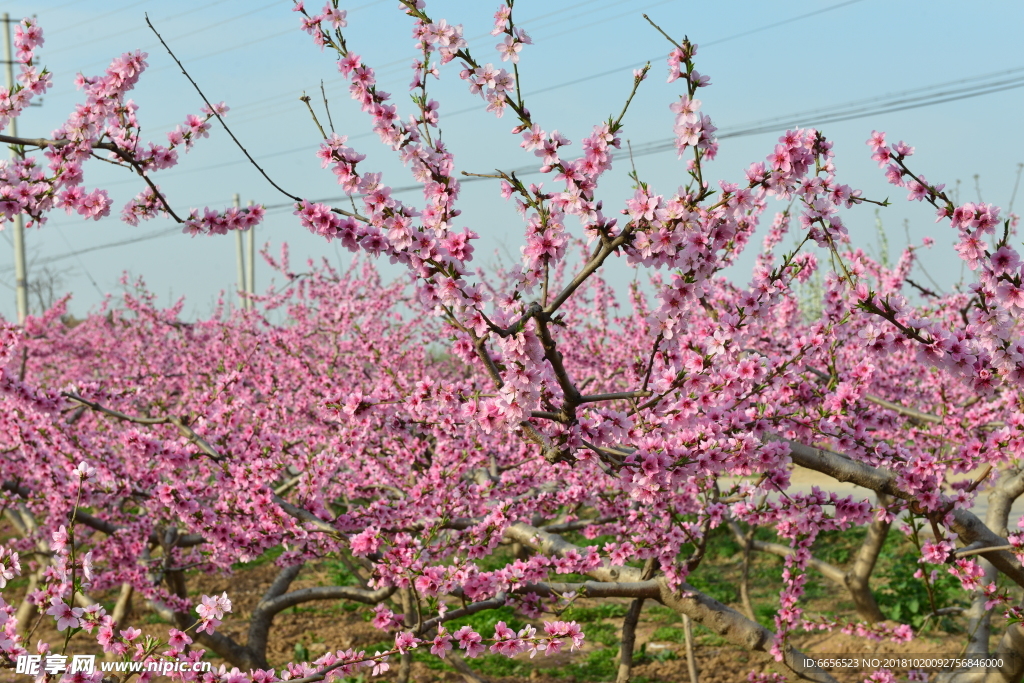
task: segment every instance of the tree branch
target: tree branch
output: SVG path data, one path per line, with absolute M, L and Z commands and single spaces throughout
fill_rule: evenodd
M 773 633 L 725 605 L 701 593 L 687 584 L 683 584 L 678 591 L 672 590 L 663 576 L 650 580 L 657 586 L 658 594 L 654 599 L 708 628 L 733 644 L 748 650 L 768 653 L 774 640 Z M 579 551 L 579 547 L 559 537 L 523 523 L 516 523 L 506 529 L 505 536 L 546 555 L 563 555 L 571 550 Z M 818 683 L 836 683 L 835 679 L 826 672 L 805 662 L 804 655 L 790 645 L 784 649 L 784 662 L 789 669 L 800 678 Z M 588 572 L 588 576 L 599 582 L 642 582 L 642 570 L 631 567 L 614 567 L 604 564 Z
M 849 482 L 904 500 L 913 501 L 914 497 L 897 488 L 895 475 L 891 473 L 827 450 L 808 446 L 792 441 L 787 441 L 793 462 L 806 468 L 826 474 L 841 482 Z M 973 513 L 960 509 L 955 509 L 951 511 L 954 517 L 952 529 L 964 543 L 992 548 L 982 554 L 1009 578 L 1020 586 L 1024 586 L 1024 570 L 1013 554 L 1005 550 L 997 550 L 996 547 L 1008 545 L 1006 539 L 995 534 Z
M 170 416 L 165 416 L 153 418 L 128 415 L 119 411 L 107 408 L 98 403 L 90 401 L 72 393 L 62 392 L 61 396 L 90 408 L 95 411 L 120 420 L 145 425 L 171 424 L 175 426 L 181 434 L 197 445 L 203 453 L 219 463 L 227 458 L 219 453 L 212 446 L 181 419 Z
M 812 555 L 807 565 L 812 567 L 828 579 L 841 586 L 846 587 L 845 579 L 846 574 L 841 568 L 819 559 Z M 750 545 L 752 549 L 785 558 L 795 553 L 794 549 L 782 544 L 750 539 Z M 744 534 L 736 522 L 730 519 L 729 525 L 738 543 L 743 544 L 747 542 Z
M 321 586 L 301 589 L 283 594 L 261 602 L 257 608 L 268 614 L 276 614 L 285 609 L 302 603 L 320 600 L 349 600 L 370 605 L 374 605 L 390 597 L 395 591 L 395 587 L 388 587 L 370 591 L 355 587 L 345 586 Z

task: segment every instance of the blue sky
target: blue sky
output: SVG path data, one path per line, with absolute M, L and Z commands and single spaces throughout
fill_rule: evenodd
M 947 103 L 823 124 L 820 128 L 834 141 L 839 178 L 872 198 L 896 200 L 880 214 L 893 251 L 930 234 L 939 240 L 923 261 L 932 279 L 947 288 L 962 276 L 949 227 L 933 223 L 931 209 L 903 201 L 904 192 L 887 185 L 863 142 L 874 128 L 917 147 L 913 166 L 934 182 L 961 183 L 961 200 L 977 200 L 975 176 L 983 199 L 1007 207 L 1024 150 L 1020 116 L 1024 88 L 1013 88 L 965 99 L 955 99 L 980 83 L 995 83 L 994 91 L 1020 81 L 1019 27 L 1024 25 L 1024 3 L 859 0 L 773 3 L 726 1 L 697 3 L 680 0 L 516 1 L 515 13 L 536 43 L 523 51 L 520 65 L 528 106 L 546 130 L 557 129 L 575 142 L 565 156 L 579 153 L 579 141 L 594 124 L 621 109 L 635 66 L 652 59 L 652 72 L 631 107 L 622 136 L 636 147 L 671 139 L 672 114 L 667 107 L 683 89 L 665 82 L 668 43 L 641 18 L 644 11 L 674 36 L 686 35 L 700 46 L 697 69 L 711 77 L 712 86 L 702 92 L 703 107 L 723 133 L 765 122 L 810 125 L 826 111 L 877 110 L 880 103 L 912 100 L 930 85 Z M 74 73 L 99 74 L 115 55 L 138 48 L 148 52 L 150 66 L 134 92 L 145 137 L 163 142 L 165 133 L 203 104 L 145 25 L 146 12 L 210 98 L 230 105 L 229 125 L 270 174 L 289 191 L 315 200 L 342 194 L 315 157 L 319 135 L 299 97 L 305 91 L 319 104 L 319 83 L 324 80 L 336 129 L 367 157 L 360 169 L 382 171 L 386 182 L 399 188 L 413 182 L 398 160 L 369 133 L 368 119 L 351 100 L 329 53 L 321 53 L 300 29 L 290 1 L 34 0 L 7 3 L 11 16 L 37 15 L 47 37 L 39 58 L 54 74 L 55 88 L 18 121 L 21 135 L 46 136 L 66 118 L 80 94 L 73 87 Z M 220 291 L 235 291 L 234 237 L 191 237 L 174 233 L 117 247 L 93 248 L 168 231 L 174 226 L 160 219 L 134 228 L 117 221 L 120 206 L 142 189 L 140 181 L 122 170 L 94 161 L 86 167 L 86 188 L 108 188 L 116 202 L 111 218 L 95 222 L 54 212 L 48 225 L 27 234 L 31 277 L 45 266 L 60 272 L 64 289 L 75 293 L 70 309 L 80 316 L 97 305 L 105 292 L 117 292 L 122 271 L 143 277 L 164 304 L 186 295 L 186 317 L 208 315 Z M 514 120 L 493 118 L 459 80 L 454 62 L 429 87 L 441 104 L 441 126 L 459 169 L 476 172 L 523 167 L 536 161 L 509 132 Z M 217 127 L 178 166 L 155 177 L 176 208 L 230 205 L 233 193 L 269 206 L 287 203 L 245 160 Z M 347 32 L 351 48 L 378 70 L 378 79 L 408 114 L 407 86 L 414 52 L 409 19 L 397 11 L 394 0 L 352 1 Z M 462 195 L 463 223 L 482 235 L 476 257 L 483 266 L 518 256 L 522 223 L 491 182 L 466 183 Z M 430 16 L 462 24 L 478 61 L 500 63 L 490 31 L 497 2 L 428 0 Z M 279 209 L 257 231 L 258 244 L 289 242 L 294 265 L 310 257 L 347 261 L 349 254 L 303 231 L 289 209 Z M 704 177 L 740 181 L 747 165 L 769 154 L 784 125 L 775 130 L 722 140 L 720 155 Z M 684 166 L 671 150 L 635 158 L 640 177 L 667 195 L 685 181 Z M 0 316 L 15 317 L 10 230 L 0 233 Z M 856 244 L 876 250 L 875 211 L 864 205 L 844 215 Z M 630 193 L 626 160 L 620 160 L 604 183 L 605 213 L 613 213 Z M 754 254 L 752 250 L 729 274 L 745 283 Z M 632 279 L 632 272 L 616 262 L 609 275 L 615 283 Z M 257 290 L 271 285 L 272 272 L 258 263 Z M 414 206 L 419 193 L 407 192 L 401 198 Z

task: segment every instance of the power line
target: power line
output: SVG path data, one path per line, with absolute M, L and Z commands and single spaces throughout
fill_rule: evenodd
M 96 282 L 92 275 L 81 258 L 79 253 L 74 255 L 74 256 L 85 273 L 88 279 L 102 298 L 105 294 Z M 59 226 L 55 226 L 58 233 L 69 248 L 73 248 L 66 236 Z
M 779 117 L 774 122 L 739 126 L 733 129 L 722 129 L 716 133 L 717 140 L 728 139 L 779 131 L 801 120 L 800 127 L 814 126 L 925 107 L 994 93 L 1017 88 L 1024 87 L 1024 77 L 992 84 L 985 84 L 975 89 L 957 94 L 935 93 L 915 99 L 904 99 L 888 103 L 873 110 L 837 111 L 806 121 L 806 112 Z M 639 144 L 632 151 L 632 157 L 646 156 L 675 149 L 675 138 Z M 531 175 L 540 174 L 539 166 L 535 164 L 514 169 L 509 172 L 519 175 Z M 421 190 L 424 185 L 419 184 L 392 188 L 392 193 Z M 294 206 L 293 202 L 264 206 L 268 212 Z M 489 178 L 471 177 L 459 180 L 461 184 L 483 181 Z M 346 200 L 347 196 L 316 200 L 326 202 Z M 612 157 L 627 156 L 627 152 L 620 152 Z M 1023 67 L 1011 71 L 1023 71 Z
M 281 4 L 276 0 L 268 4 L 251 10 L 247 10 L 246 14 L 239 15 L 199 28 L 169 39 L 171 41 L 193 36 L 197 33 L 219 27 L 228 23 L 247 18 L 253 14 Z M 192 62 L 251 46 L 255 44 L 294 32 L 297 30 L 293 28 L 267 35 L 209 53 L 190 58 Z M 374 0 L 374 1 L 349 10 L 350 13 L 386 1 L 384 0 Z M 174 15 L 160 21 L 168 21 L 192 12 L 209 8 L 207 6 Z M 80 68 L 84 69 L 109 64 L 109 60 L 101 60 L 86 65 Z M 148 74 L 159 72 L 170 68 L 174 65 L 167 65 L 147 70 Z M 139 48 L 143 51 L 148 51 L 161 47 L 158 43 Z M 95 39 L 88 42 L 91 43 L 110 38 L 119 34 L 113 35 Z M 82 45 L 89 43 L 81 43 L 75 46 L 75 50 Z M 72 48 L 63 48 L 58 51 L 64 51 Z M 228 0 L 219 0 L 217 4 Z
M 53 11 L 55 12 L 59 10 L 64 9 L 72 5 L 79 4 L 80 0 L 70 0 L 70 1 L 62 4 L 55 7 L 48 8 L 47 7 L 48 11 Z
M 768 25 L 760 27 L 719 39 L 699 44 L 698 48 L 706 48 L 742 37 L 801 20 L 863 1 L 864 0 L 848 0 L 839 4 L 790 18 Z M 525 93 L 523 97 L 529 97 L 578 84 L 606 76 L 642 67 L 649 62 L 655 62 L 663 57 L 664 53 L 642 62 L 638 62 L 578 78 Z M 457 111 L 447 115 L 452 116 L 477 109 L 473 107 Z
M 516 27 L 525 27 L 539 20 L 560 14 L 583 6 L 590 5 L 589 12 L 593 14 L 630 0 L 615 0 L 601 7 L 592 7 L 592 0 L 584 0 L 584 1 L 538 16 L 523 20 L 516 19 Z M 390 73 L 393 67 L 400 65 L 407 65 L 411 59 L 419 58 L 419 55 L 412 55 L 407 57 L 378 65 L 374 67 L 376 73 L 380 75 L 386 72 Z M 488 38 L 493 38 L 490 31 L 465 39 L 470 46 Z M 576 16 L 572 16 L 567 18 L 554 21 L 550 25 L 571 21 Z
M 776 117 L 718 131 L 718 140 L 773 132 L 798 123 L 803 126 L 819 125 L 926 107 L 1024 87 L 1024 66 L 1012 69 L 920 87 L 886 95 L 882 95 L 811 110 Z M 180 233 L 180 227 L 172 227 L 136 237 L 93 246 L 38 260 L 42 264 L 77 256 L 89 252 L 133 244 Z M 675 139 L 663 139 L 634 146 L 633 157 L 644 156 L 671 150 L 675 147 Z M 521 176 L 540 173 L 536 165 L 519 167 L 513 171 Z M 293 207 L 293 202 L 265 206 L 268 211 L 274 212 Z M 395 193 L 423 189 L 421 184 L 392 188 Z M 237 161 L 189 170 L 189 173 L 245 162 Z M 974 86 L 950 91 L 951 86 L 974 82 Z M 315 201 L 323 202 L 342 201 L 348 197 L 331 197 Z M 260 158 L 284 155 L 297 150 L 283 150 Z M 462 184 L 484 180 L 482 178 L 468 178 L 461 180 Z M 356 137 L 365 137 L 373 133 L 367 133 Z M 847 5 L 861 0 L 851 0 Z
M 1020 79 L 1024 78 L 1024 66 L 895 92 L 769 118 L 730 128 L 733 132 L 720 131 L 717 137 L 722 139 L 764 133 L 798 125 L 819 125 L 848 120 L 857 117 L 890 113 L 1017 88 L 1024 84 Z M 243 158 L 180 171 L 191 174 L 246 163 Z M 658 147 L 659 152 L 673 147 L 674 140 L 666 139 L 641 144 L 634 147 L 634 152 L 642 151 L 641 156 L 653 152 L 642 152 L 653 145 Z M 260 161 L 299 152 L 312 150 L 310 145 L 268 153 L 260 157 Z M 348 137 L 350 141 L 372 137 L 375 133 L 367 132 Z M 133 177 L 125 180 L 110 182 L 108 186 L 137 182 Z M 967 88 L 949 90 L 966 83 L 975 83 Z M 474 108 L 455 113 L 461 113 L 478 109 Z M 946 98 L 955 95 L 952 100 Z
M 1024 76 L 1017 79 L 1006 79 L 992 83 L 987 83 L 957 94 L 950 94 L 946 92 L 928 93 L 915 99 L 902 97 L 903 93 L 897 95 L 898 99 L 881 105 L 871 110 L 849 108 L 859 102 L 835 106 L 832 112 L 820 109 L 811 112 L 826 112 L 808 120 L 808 112 L 800 112 L 733 128 L 722 128 L 717 135 L 718 139 L 736 138 L 781 130 L 797 121 L 801 121 L 803 125 L 819 125 L 931 106 L 980 96 L 1017 88 L 1024 87 Z M 34 263 L 45 264 L 99 250 L 124 246 L 181 233 L 181 229 L 177 226 L 159 230 L 141 236 L 115 241 L 40 259 Z M 672 150 L 675 146 L 675 139 L 664 139 L 640 144 L 633 148 L 633 157 L 645 156 Z M 540 173 L 538 166 L 534 164 L 511 170 L 518 175 L 532 175 Z M 280 204 L 264 205 L 268 212 L 275 212 L 294 207 L 294 201 Z M 421 184 L 391 188 L 393 193 L 422 190 Z M 921 92 L 949 86 L 949 82 L 915 89 L 907 92 Z M 338 196 L 314 200 L 323 203 L 346 200 L 348 196 Z M 481 181 L 486 178 L 469 177 L 459 181 L 463 184 Z M 1024 66 L 995 74 L 999 75 L 1024 71 Z M 840 107 L 846 107 L 847 111 L 835 110 Z M 12 268 L 6 267 L 2 272 L 9 272 Z M 867 100 L 878 101 L 878 96 Z M 971 79 L 959 79 L 963 82 Z
M 702 47 L 708 47 L 805 19 L 864 1 L 862 0 L 847 0 L 835 5 L 792 17 L 767 25 L 704 43 Z M 525 93 L 523 97 L 528 97 L 620 72 L 625 69 L 643 66 L 647 61 L 606 71 Z M 479 110 L 479 106 L 473 106 L 443 114 L 444 119 Z M 204 170 L 244 163 L 244 159 L 230 162 L 224 162 L 194 170 Z M 308 150 L 305 146 L 272 153 L 267 158 Z M 273 101 L 280 101 L 279 97 L 264 99 L 254 103 L 240 105 L 232 108 L 237 111 L 242 108 Z M 349 136 L 349 141 L 371 137 L 372 132 Z M 526 20 L 524 24 L 544 18 L 558 12 L 553 12 L 548 14 Z M 232 126 L 250 119 L 243 117 L 234 119 Z M 262 118 L 268 114 L 265 107 L 255 117 Z M 560 36 L 563 32 L 559 32 L 554 37 Z M 572 5 L 568 10 L 579 5 Z
M 47 58 L 52 55 L 70 51 L 79 51 L 83 46 L 125 35 L 125 31 L 121 30 L 114 33 L 97 37 L 87 41 L 78 42 L 70 46 L 53 50 L 47 53 Z M 203 6 L 195 7 L 189 10 L 167 17 L 159 19 L 160 22 L 168 22 L 199 11 L 207 10 L 212 7 L 228 1 L 229 0 L 217 0 Z M 204 31 L 221 24 L 214 24 L 192 30 L 191 32 L 184 35 L 190 35 Z M 235 20 L 246 17 L 248 15 L 238 15 L 230 20 Z M 250 10 L 248 14 L 259 11 L 262 7 L 254 10 Z M 140 49 L 145 50 L 152 49 L 152 46 Z M 89 64 L 82 68 L 87 68 L 93 64 Z M 141 25 L 135 30 L 142 30 Z
M 255 119 L 262 119 L 272 114 L 276 114 L 286 110 L 294 106 L 295 98 L 293 95 L 276 95 L 266 98 L 238 105 L 232 105 L 233 112 L 247 111 L 251 108 L 263 105 L 259 110 L 241 117 L 232 119 L 236 123 L 244 122 Z M 399 73 L 400 70 L 393 68 L 399 65 L 406 65 L 416 56 L 410 56 L 405 58 L 386 63 L 375 67 L 375 72 L 378 77 L 383 77 L 393 74 Z M 536 21 L 585 5 L 592 4 L 588 1 L 586 2 L 578 3 L 567 8 L 563 8 L 559 10 L 525 20 L 521 22 L 517 22 L 517 26 L 527 26 Z M 191 60 L 195 61 L 240 47 L 245 47 L 252 43 L 247 44 L 230 48 L 216 52 L 202 55 Z M 616 0 L 613 2 L 597 9 L 597 11 L 603 10 L 629 0 Z M 576 30 L 581 27 L 575 27 L 575 28 L 553 34 L 550 38 L 558 37 Z M 472 43 L 486 37 L 490 36 L 490 33 L 486 33 L 467 40 Z M 616 15 L 612 17 L 606 17 L 593 24 L 602 23 L 619 17 L 623 15 Z M 650 7 L 659 5 L 673 0 L 661 0 L 663 1 L 646 6 L 645 9 Z M 306 90 L 314 90 L 319 84 L 313 84 L 304 89 Z M 289 30 L 279 34 L 275 34 L 269 38 L 274 36 L 292 32 Z M 165 69 L 170 67 L 161 67 L 155 71 Z M 565 20 L 560 20 L 558 23 Z
M 799 120 L 799 127 L 817 126 L 872 116 L 898 112 L 941 104 L 1024 87 L 1024 77 L 996 84 L 988 84 L 959 94 L 937 93 L 922 97 L 891 102 L 871 110 L 840 111 L 811 118 L 799 114 L 779 119 L 773 123 L 745 127 L 732 130 L 725 129 L 722 133 L 717 135 L 718 139 L 725 139 L 759 134 L 777 131 L 787 127 L 786 120 L 792 125 Z M 642 156 L 669 150 L 675 146 L 674 139 L 648 143 L 634 148 L 634 156 Z
M 639 16 L 641 12 L 666 4 L 676 0 L 659 0 L 640 7 L 632 7 L 628 11 L 599 19 L 586 24 L 576 25 L 549 35 L 544 35 L 540 40 L 549 40 L 628 16 Z M 403 72 L 405 68 L 395 68 L 399 65 L 405 65 L 409 62 L 408 58 L 404 60 L 398 60 L 375 67 L 375 72 L 381 80 L 395 74 Z M 588 11 L 588 15 L 592 16 L 598 12 L 622 3 L 623 0 L 617 0 L 607 5 Z M 542 31 L 552 25 L 574 20 L 578 16 L 571 16 L 540 27 L 536 30 Z M 535 21 L 555 13 L 542 16 L 520 22 L 516 20 L 516 27 L 526 26 Z M 492 36 L 488 33 L 466 40 L 469 44 Z
M 245 15 L 237 15 L 209 25 L 193 30 L 168 40 L 173 41 L 192 36 L 201 32 L 222 26 L 229 23 L 245 18 L 250 14 L 265 10 L 280 4 L 275 1 L 261 7 L 251 10 Z M 286 30 L 268 35 L 216 51 L 192 58 L 191 61 L 195 61 L 245 47 L 288 33 L 293 31 Z M 82 69 L 109 64 L 110 60 L 104 59 L 85 65 Z M 146 70 L 148 75 L 154 73 L 174 67 L 173 63 L 164 66 Z M 147 52 L 161 46 L 157 43 L 144 46 L 140 51 Z
M 79 256 L 89 252 L 133 244 L 173 234 L 182 234 L 181 227 L 175 227 L 152 232 L 145 235 L 80 249 L 53 256 L 45 257 L 34 260 L 33 264 L 43 265 L 65 259 Z M 6 267 L 3 272 L 8 272 L 12 268 Z
M 233 122 L 237 124 L 255 119 L 261 119 L 273 114 L 279 113 L 293 107 L 295 98 L 291 95 L 277 95 L 242 104 L 232 105 L 232 109 L 235 113 L 270 103 L 252 114 L 234 118 Z M 628 12 L 607 17 L 583 26 L 577 26 L 545 37 L 545 39 L 555 38 L 602 23 L 623 17 L 636 12 L 665 4 L 675 0 L 662 0 L 638 8 L 633 9 Z M 193 62 L 240 48 L 247 47 L 254 43 L 291 33 L 291 29 L 278 33 L 273 34 L 239 45 L 204 54 L 189 60 Z M 400 72 L 392 67 L 407 64 L 412 57 L 402 59 L 376 66 L 375 71 L 378 77 L 386 77 Z M 516 26 L 527 26 L 536 21 L 591 3 L 587 1 L 518 22 Z M 596 11 L 607 9 L 628 0 L 617 0 L 600 8 Z M 169 65 L 148 70 L 149 74 L 172 68 Z M 488 32 L 467 40 L 471 42 L 488 37 Z M 451 116 L 470 111 L 475 111 L 476 107 L 447 114 Z M 354 9 L 361 9 L 383 1 L 373 2 Z M 304 89 L 313 90 L 320 84 L 313 84 Z M 797 17 L 793 20 L 821 12 L 828 9 Z M 174 122 L 157 127 L 161 128 L 178 123 Z M 571 17 L 554 23 L 559 23 L 575 18 Z M 847 4 L 864 0 L 848 0 Z M 357 139 L 351 135 L 349 139 Z
M 72 29 L 78 29 L 84 24 L 104 19 L 124 11 L 143 4 L 149 0 L 138 0 L 138 1 L 103 14 L 76 22 L 72 25 L 49 31 L 47 37 Z
M 786 19 L 702 44 L 704 48 L 719 44 L 825 13 L 864 1 L 862 0 L 847 0 L 838 4 Z M 626 69 L 638 68 L 647 61 L 605 71 L 526 93 L 523 97 L 528 97 L 620 72 Z M 277 103 L 269 106 L 276 108 L 284 106 L 285 110 L 294 105 L 290 100 L 295 100 L 292 96 L 275 96 L 251 102 L 233 106 L 233 111 L 238 112 L 270 102 Z M 238 49 L 291 32 L 289 30 L 262 37 L 244 44 L 226 48 L 192 58 L 192 62 Z M 577 30 L 625 16 L 638 10 L 633 9 L 629 12 L 604 18 L 581 27 L 576 27 L 556 33 L 548 38 L 558 37 Z M 572 6 L 521 21 L 521 25 L 528 25 L 534 22 L 575 8 L 588 3 L 578 3 Z M 259 119 L 278 111 L 268 111 L 268 107 L 263 107 L 253 116 L 232 119 L 235 125 L 255 118 Z M 478 110 L 477 105 L 445 114 L 446 118 Z M 394 65 L 406 63 L 408 59 L 383 64 L 377 68 L 378 75 L 387 75 L 381 71 Z M 383 0 L 377 0 L 352 9 L 354 11 L 378 4 Z M 307 149 L 303 147 L 273 154 L 275 156 Z M 372 134 L 362 134 L 357 136 L 349 136 L 351 140 L 368 137 Z M 645 9 L 666 3 L 657 1 L 640 9 Z M 149 70 L 153 73 L 168 69 L 170 65 Z M 620 0 L 600 8 L 606 9 L 620 3 Z M 488 34 L 482 34 L 470 40 L 485 38 Z M 174 123 L 157 127 L 163 128 Z M 653 61 L 661 56 L 647 60 Z M 210 168 L 224 166 L 219 164 Z

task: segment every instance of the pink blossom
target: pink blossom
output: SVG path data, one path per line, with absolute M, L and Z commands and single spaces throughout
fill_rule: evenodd
M 56 618 L 56 629 L 61 632 L 69 628 L 74 629 L 80 627 L 80 618 L 83 613 L 82 608 L 72 608 L 58 597 L 51 598 L 51 606 L 45 613 Z

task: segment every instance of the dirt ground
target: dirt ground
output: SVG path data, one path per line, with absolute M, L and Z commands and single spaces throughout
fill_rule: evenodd
M 275 667 L 295 659 L 297 644 L 304 648 L 312 660 L 328 650 L 372 647 L 388 640 L 387 635 L 373 628 L 367 621 L 369 609 L 361 606 L 355 609 L 288 611 L 277 616 L 272 630 L 268 658 Z M 233 610 L 219 630 L 244 644 L 247 617 L 278 570 L 272 562 L 236 572 L 233 576 L 196 576 L 190 580 L 191 593 L 217 594 L 227 590 L 233 602 Z M 637 630 L 636 651 L 651 654 L 634 667 L 634 680 L 690 683 L 683 643 L 655 639 L 655 633 L 667 624 L 665 615 L 646 609 Z M 712 633 L 695 634 L 695 653 L 700 683 L 736 683 L 746 680 L 749 671 L 783 671 L 765 656 L 731 647 Z M 958 651 L 963 639 L 939 633 L 904 644 L 885 643 L 877 644 L 836 633 L 824 632 L 798 635 L 794 643 L 806 653 L 850 654 L 855 653 L 932 653 L 949 655 Z M 530 671 L 514 675 L 480 675 L 480 679 L 496 683 L 578 683 L 614 679 L 567 673 L 567 666 L 584 660 L 592 652 L 610 647 L 589 641 L 583 651 L 533 659 L 520 656 Z M 149 635 L 166 639 L 168 625 L 138 602 L 126 621 Z M 418 683 L 465 681 L 454 669 L 439 670 L 414 661 L 412 680 Z M 32 643 L 41 640 L 58 647 L 64 636 L 56 632 L 52 618 L 42 618 L 32 636 Z M 103 655 L 94 638 L 81 633 L 72 639 L 67 653 Z M 862 682 L 870 670 L 832 671 L 841 683 Z M 621 618 L 598 620 L 583 627 L 602 628 L 610 635 L 613 627 L 616 638 L 621 632 Z M 321 584 L 323 578 L 314 571 L 305 573 L 292 585 L 295 589 Z M 0 673 L 0 681 L 28 681 L 27 677 L 8 672 Z M 396 680 L 394 669 L 376 680 Z M 104 602 L 113 601 L 113 594 L 94 596 Z M 210 656 L 215 669 L 226 662 Z M 17 595 L 7 594 L 13 605 Z M 580 607 L 588 607 L 587 601 L 579 601 Z M 477 660 L 467 660 L 472 667 Z
M 383 649 L 392 638 L 369 625 L 370 608 L 362 605 L 319 602 L 292 608 L 276 616 L 270 636 L 268 659 L 279 673 L 284 663 L 303 659 L 314 660 L 328 650 Z M 499 657 L 466 661 L 483 679 L 492 683 L 594 683 L 614 679 L 614 657 L 621 632 L 621 614 L 613 618 L 580 619 L 587 636 L 584 651 L 530 659 L 524 654 L 513 664 Z M 678 616 L 659 605 L 646 604 L 637 632 L 634 681 L 648 683 L 664 681 L 690 683 Z M 838 633 L 818 632 L 795 635 L 792 643 L 806 654 L 928 654 L 954 656 L 961 651 L 965 639 L 961 617 L 959 625 L 947 620 L 948 634 L 935 623 L 908 644 L 874 643 Z M 189 577 L 190 595 L 229 593 L 234 608 L 218 631 L 244 644 L 249 615 L 279 570 L 271 560 L 237 569 L 231 576 L 192 573 Z M 697 625 L 694 632 L 696 662 L 701 683 L 731 683 L 745 681 L 749 672 L 784 672 L 765 655 L 732 647 L 718 636 Z M 755 608 L 766 608 L 758 617 L 764 624 L 771 624 L 772 605 L 777 606 L 782 560 L 769 555 L 755 555 L 750 586 Z M 802 604 L 809 614 L 828 613 L 855 619 L 848 593 L 812 571 L 809 577 L 807 597 Z M 705 582 L 731 592 L 738 583 L 740 554 L 705 559 L 701 569 Z M 165 641 L 169 626 L 137 598 L 125 623 Z M 439 667 L 435 657 L 413 662 L 413 682 L 460 681 L 464 678 L 449 666 Z M 34 628 L 29 643 L 47 642 L 59 650 L 65 636 L 57 632 L 52 617 L 43 617 Z M 328 570 L 322 566 L 306 568 L 291 589 L 336 583 Z M 66 653 L 103 655 L 94 637 L 84 633 L 72 638 Z M 814 473 L 796 467 L 792 482 L 799 491 L 827 482 Z M 2 593 L 11 605 L 19 604 L 25 589 L 24 577 L 12 581 Z M 871 670 L 832 670 L 832 674 L 842 683 L 860 683 Z M 881 606 L 886 609 L 885 581 L 877 571 L 871 581 Z M 28 677 L 0 669 L 0 682 L 28 682 Z M 110 609 L 116 596 L 110 592 L 92 595 Z M 740 610 L 737 593 L 731 598 L 710 594 Z M 392 661 L 393 670 L 376 680 L 396 680 L 397 662 Z M 207 655 L 215 669 L 226 663 L 212 654 Z M 851 486 L 848 492 L 870 498 L 867 491 Z M 576 604 L 583 609 L 599 604 L 580 599 Z M 0 538 L 10 531 L 0 528 Z M 589 665 L 600 659 L 600 666 Z

